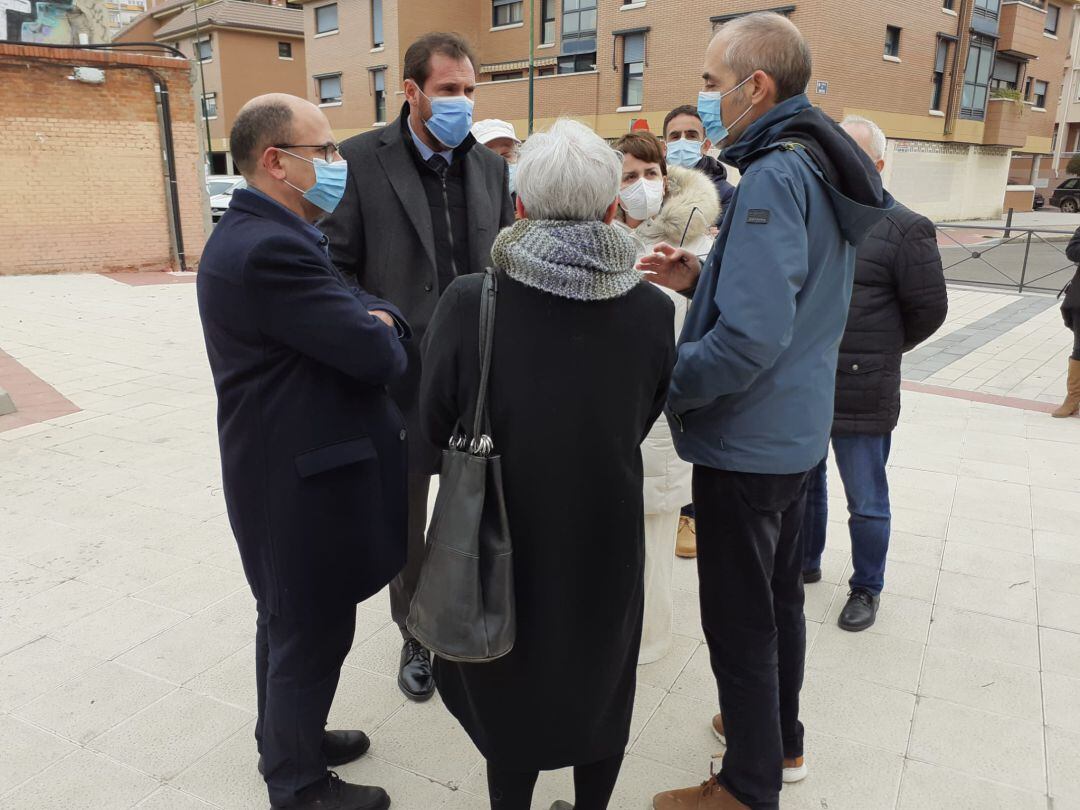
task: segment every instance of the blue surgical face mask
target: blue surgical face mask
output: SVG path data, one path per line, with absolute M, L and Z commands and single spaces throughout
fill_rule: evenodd
M 424 123 L 432 135 L 447 147 L 454 148 L 461 144 L 469 134 L 473 123 L 473 101 L 465 96 L 442 97 L 430 98 L 420 90 L 419 93 L 430 101 L 431 115 Z
M 313 164 L 316 178 L 314 185 L 306 191 L 284 180 L 287 185 L 296 190 L 301 192 L 304 198 L 328 214 L 333 212 L 341 200 L 345 191 L 348 172 L 347 161 L 341 159 L 329 164 L 325 159 L 317 158 L 311 160 L 283 149 L 281 151 L 292 156 Z
M 701 160 L 703 141 L 688 140 L 683 138 L 676 141 L 668 141 L 666 159 L 668 164 L 688 168 L 692 168 Z
M 509 193 L 513 194 L 516 193 L 516 182 L 517 164 L 508 164 Z
M 704 125 L 707 137 L 716 145 L 720 147 L 729 134 L 729 126 L 723 121 L 722 112 L 722 101 L 724 97 L 736 91 L 750 80 L 752 75 L 747 77 L 728 92 L 699 92 L 698 113 Z M 751 111 L 752 105 L 730 125 L 735 125 Z

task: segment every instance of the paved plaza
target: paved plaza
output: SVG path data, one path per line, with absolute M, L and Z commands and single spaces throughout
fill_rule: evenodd
M 111 276 L 0 277 L 0 383 L 17 376 L 19 413 L 0 418 L 0 767 L 0 810 L 207 810 L 265 810 L 269 803 L 255 767 L 254 611 L 225 515 L 216 448 L 215 402 L 189 277 L 145 277 L 135 285 Z M 810 778 L 783 791 L 784 810 L 996 810 L 1077 810 L 1080 799 L 1080 419 L 1052 420 L 1046 413 L 1063 395 L 1069 336 L 1051 299 L 951 288 L 952 313 L 944 330 L 905 362 L 908 385 L 890 473 L 896 517 L 879 622 L 868 632 L 849 635 L 836 627 L 850 564 L 842 489 L 831 472 L 831 519 L 823 582 L 807 587 L 808 658 L 803 700 Z M 371 754 L 338 771 L 344 779 L 384 785 L 401 810 L 482 810 L 487 807 L 482 760 L 437 698 L 422 706 L 406 702 L 394 684 L 400 640 L 384 593 L 358 608 L 357 634 L 330 718 L 331 727 L 364 728 L 373 738 Z M 641 669 L 631 743 L 612 808 L 646 810 L 655 791 L 701 782 L 720 748 L 708 725 L 718 703 L 699 624 L 696 566 L 681 559 L 675 563 L 675 644 L 668 658 Z M 569 772 L 544 774 L 533 807 L 573 797 Z

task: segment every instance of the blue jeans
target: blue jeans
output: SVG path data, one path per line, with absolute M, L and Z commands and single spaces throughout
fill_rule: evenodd
M 885 567 L 891 529 L 891 514 L 886 467 L 891 447 L 891 434 L 833 436 L 832 446 L 847 498 L 854 573 L 849 582 L 851 589 L 859 588 L 876 595 L 883 589 Z M 804 556 L 804 570 L 819 569 L 826 542 L 828 507 L 826 475 L 827 458 L 811 474 L 805 518 L 801 532 Z

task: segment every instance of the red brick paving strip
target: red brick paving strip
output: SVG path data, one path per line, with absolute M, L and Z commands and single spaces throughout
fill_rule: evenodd
M 0 432 L 22 427 L 77 412 L 81 409 L 6 353 L 0 350 L 0 385 L 11 397 L 17 409 L 14 413 L 0 416 Z
M 915 382 L 903 381 L 902 386 L 903 390 L 929 394 L 1018 409 L 1048 413 L 1056 410 L 1057 405 L 1038 401 L 949 388 Z
M 181 273 L 150 271 L 135 272 L 99 273 L 105 277 L 132 286 L 141 286 L 194 283 L 196 277 L 196 273 Z

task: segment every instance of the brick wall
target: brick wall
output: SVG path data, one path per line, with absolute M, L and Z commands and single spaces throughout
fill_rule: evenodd
M 150 68 L 166 79 L 170 92 L 183 234 L 189 268 L 194 269 L 209 227 L 189 62 L 174 59 L 0 44 L 0 174 L 0 274 L 176 269 L 166 202 L 162 141 L 158 129 L 153 81 L 145 70 Z M 75 64 L 104 69 L 106 83 L 94 86 L 69 79 Z

